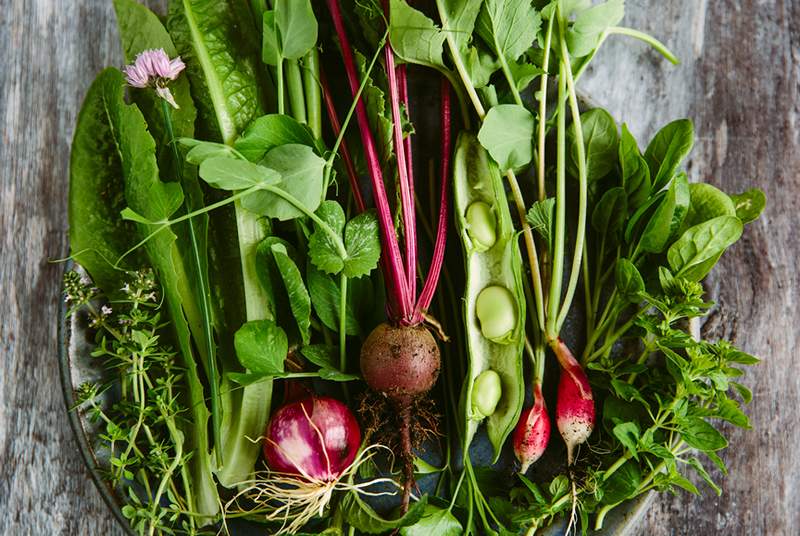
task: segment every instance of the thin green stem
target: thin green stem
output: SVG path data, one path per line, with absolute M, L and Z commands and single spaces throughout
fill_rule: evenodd
M 298 122 L 305 123 L 307 122 L 305 97 L 303 87 L 303 79 L 298 61 L 296 60 L 286 60 L 286 81 L 289 104 L 292 115 Z
M 303 67 L 303 80 L 305 96 L 307 123 L 316 138 L 322 138 L 322 105 L 321 88 L 319 78 L 319 50 L 315 47 L 304 56 Z
M 569 100 L 573 123 L 573 130 L 575 134 L 575 145 L 577 149 L 579 188 L 578 223 L 572 263 L 566 295 L 563 300 L 556 324 L 556 329 L 559 333 L 570 309 L 580 274 L 581 261 L 584 251 L 584 244 L 586 233 L 587 208 L 588 200 L 588 182 L 584 141 L 581 118 L 568 50 L 565 38 L 561 36 L 560 40 L 564 69 L 569 96 Z
M 566 231 L 565 227 L 566 201 L 566 127 L 565 107 L 566 79 L 564 63 L 560 61 L 558 85 L 557 134 L 556 196 L 556 200 L 553 259 L 548 304 L 548 312 L 546 320 L 546 332 L 548 340 L 556 339 L 558 335 L 557 323 L 564 266 Z
M 635 38 L 646 43 L 652 47 L 674 65 L 680 64 L 680 60 L 660 41 L 653 37 L 643 32 L 633 29 L 625 27 L 612 27 L 605 32 L 610 35 L 623 35 Z
M 539 96 L 539 120 L 538 143 L 538 159 L 537 163 L 538 181 L 538 197 L 539 201 L 544 201 L 546 197 L 545 178 L 545 159 L 547 124 L 547 95 L 548 91 L 549 67 L 553 29 L 554 17 L 551 17 L 548 23 L 548 27 L 545 37 L 543 63 L 542 64 L 543 73 L 541 77 Z
M 501 69 L 508 84 L 515 102 L 519 106 L 524 107 L 520 94 L 513 76 L 508 65 L 508 63 L 505 57 L 497 40 L 497 36 L 495 36 L 495 48 L 498 53 L 497 55 L 501 65 Z
M 339 325 L 339 370 L 345 373 L 347 364 L 346 341 L 346 322 L 347 318 L 346 311 L 347 304 L 348 278 L 343 271 L 340 276 L 340 302 Z
M 283 63 L 283 59 L 279 57 L 276 68 L 277 90 L 277 106 L 279 114 L 285 114 L 285 95 L 284 80 Z

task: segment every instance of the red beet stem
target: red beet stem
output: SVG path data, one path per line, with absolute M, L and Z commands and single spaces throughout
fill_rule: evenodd
M 440 276 L 443 263 L 446 244 L 448 214 L 449 210 L 449 200 L 448 193 L 450 156 L 451 152 L 451 131 L 450 127 L 451 103 L 449 82 L 443 77 L 441 83 L 441 166 L 440 170 L 441 180 L 441 190 L 439 214 L 436 239 L 430 268 L 417 305 L 415 316 L 421 319 L 421 314 L 429 308 Z
M 409 318 L 412 312 L 413 304 L 409 293 L 403 260 L 393 222 L 392 215 L 383 181 L 382 171 L 377 152 L 375 140 L 370 129 L 369 121 L 363 99 L 359 97 L 356 106 L 356 114 L 370 174 L 374 198 L 383 237 L 382 248 L 388 263 L 390 277 L 386 280 L 390 290 L 390 309 L 403 318 Z M 357 96 L 360 83 L 351 46 L 347 37 L 340 6 L 338 0 L 326 0 L 340 44 L 346 72 L 352 95 Z
M 342 138 L 340 149 L 345 166 L 354 199 L 359 212 L 362 212 L 367 208 L 358 182 L 358 176 L 346 141 Z M 341 131 L 341 126 L 324 70 L 320 68 L 319 76 L 327 113 L 334 135 L 338 137 Z

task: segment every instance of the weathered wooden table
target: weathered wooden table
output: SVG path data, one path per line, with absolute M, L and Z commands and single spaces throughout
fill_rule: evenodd
M 690 175 L 735 192 L 757 184 L 766 191 L 770 202 L 762 220 L 748 227 L 743 240 L 725 257 L 708 284 L 711 295 L 721 305 L 703 328 L 710 337 L 726 335 L 765 361 L 748 376 L 756 397 L 749 409 L 754 430 L 732 432 L 731 446 L 723 455 L 731 470 L 720 498 L 709 492 L 699 499 L 685 493 L 659 498 L 639 532 L 646 535 L 797 535 L 800 516 L 800 375 L 794 358 L 800 347 L 800 287 L 798 221 L 800 193 L 800 2 L 788 0 L 629 0 L 626 23 L 661 37 L 684 62 L 676 69 L 637 43 L 616 41 L 606 45 L 593 69 L 582 82 L 582 89 L 628 124 L 636 136 L 643 140 L 669 119 L 686 116 L 694 119 L 699 138 L 690 167 Z M 121 64 L 111 0 L 0 0 L 0 182 L 0 298 L 0 535 L 92 535 L 120 533 L 83 466 L 68 426 L 58 379 L 56 321 L 62 266 L 49 262 L 67 253 L 66 199 L 70 140 L 79 104 L 94 75 L 104 66 Z

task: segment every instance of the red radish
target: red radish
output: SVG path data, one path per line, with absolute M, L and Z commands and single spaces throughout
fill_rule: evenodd
M 567 346 L 561 339 L 557 338 L 550 343 L 562 368 L 559 383 L 556 408 L 556 420 L 557 426 L 567 446 L 569 464 L 574 463 L 574 453 L 575 447 L 585 442 L 591 434 L 595 423 L 595 410 L 591 388 L 586 374 Z
M 544 453 L 548 444 L 551 430 L 551 426 L 540 384 L 536 383 L 534 387 L 534 404 L 523 412 L 514 431 L 512 440 L 515 454 L 521 465 L 520 472 L 524 474 Z
M 308 479 L 329 482 L 337 479 L 353 463 L 361 443 L 361 433 L 356 419 L 347 407 L 337 400 L 327 397 L 311 396 L 302 400 L 285 405 L 275 412 L 267 427 L 263 450 L 268 467 L 273 471 L 295 475 L 300 475 Z
M 423 323 L 437 286 L 444 258 L 449 201 L 447 191 L 450 150 L 450 89 L 447 81 L 442 79 L 441 102 L 441 188 L 436 236 L 431 263 L 421 291 L 417 297 L 417 252 L 413 166 L 410 140 L 403 131 L 401 108 L 409 110 L 406 70 L 395 66 L 395 55 L 388 43 L 383 51 L 393 129 L 393 142 L 397 173 L 402 232 L 402 248 L 387 195 L 377 148 L 363 100 L 357 98 L 355 111 L 371 181 L 372 192 L 381 231 L 382 263 L 387 289 L 387 304 L 388 322 L 380 325 L 370 334 L 361 349 L 360 363 L 363 376 L 371 389 L 384 395 L 393 405 L 400 419 L 399 431 L 404 478 L 402 512 L 407 511 L 413 480 L 413 459 L 411 431 L 411 407 L 415 400 L 425 396 L 435 383 L 440 369 L 440 351 L 433 337 Z M 339 43 L 351 92 L 354 98 L 358 95 L 360 84 L 353 53 L 346 33 L 339 0 L 326 0 Z M 362 198 L 352 166 L 347 166 L 356 201 Z M 346 147 L 341 147 L 346 161 L 350 160 Z M 328 106 L 328 114 L 335 117 L 333 106 Z M 389 20 L 388 1 L 383 5 Z M 331 124 L 337 125 L 339 121 L 332 119 Z

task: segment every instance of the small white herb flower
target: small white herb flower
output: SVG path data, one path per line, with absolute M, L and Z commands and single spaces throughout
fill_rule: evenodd
M 111 307 L 107 305 L 103 305 L 101 308 L 101 311 L 102 315 L 107 316 L 111 315 L 112 311 L 112 309 Z
M 168 86 L 169 82 L 175 80 L 184 69 L 185 65 L 179 56 L 171 60 L 163 49 L 151 49 L 138 53 L 134 63 L 123 68 L 127 83 L 132 87 L 141 88 L 153 87 L 160 98 L 164 99 L 177 110 L 178 106 Z

